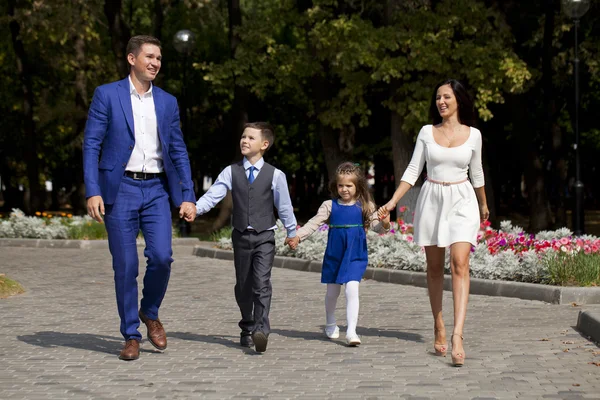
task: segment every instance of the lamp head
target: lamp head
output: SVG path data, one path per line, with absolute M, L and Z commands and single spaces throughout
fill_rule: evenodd
M 177 51 L 181 53 L 189 54 L 193 48 L 195 43 L 195 34 L 189 30 L 179 30 L 175 35 L 173 41 L 174 46 Z
M 561 0 L 562 9 L 565 14 L 571 18 L 575 19 L 579 19 L 589 10 L 590 4 L 590 0 Z

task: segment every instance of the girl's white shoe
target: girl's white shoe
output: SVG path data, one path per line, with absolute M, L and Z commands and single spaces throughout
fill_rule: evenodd
M 361 341 L 358 335 L 354 334 L 355 335 L 346 335 L 346 339 L 348 346 L 354 347 L 360 345 L 361 343 Z
M 333 324 L 327 324 L 324 330 L 324 331 L 326 335 L 329 339 L 335 339 L 339 338 L 339 328 L 335 323 Z

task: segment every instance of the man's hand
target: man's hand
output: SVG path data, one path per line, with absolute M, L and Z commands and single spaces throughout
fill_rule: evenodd
M 195 204 L 191 202 L 183 202 L 180 207 L 180 209 L 179 214 L 180 218 L 184 218 L 186 222 L 191 222 L 195 220 L 197 211 L 196 208 Z
M 105 209 L 102 197 L 98 195 L 99 196 L 93 196 L 87 199 L 87 212 L 89 216 L 100 223 L 103 223 L 103 217 L 105 213 Z
M 300 240 L 298 236 L 296 236 L 292 238 L 288 237 L 285 240 L 284 244 L 286 244 L 293 250 L 295 250 L 296 249 L 298 245 Z

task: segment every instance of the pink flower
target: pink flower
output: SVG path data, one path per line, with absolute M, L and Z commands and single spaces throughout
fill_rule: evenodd
M 399 212 L 403 212 L 402 213 L 406 211 L 407 207 L 406 206 L 402 206 L 399 208 Z
M 564 237 L 560 239 L 560 243 L 563 245 L 566 245 L 570 243 L 570 240 L 568 238 Z

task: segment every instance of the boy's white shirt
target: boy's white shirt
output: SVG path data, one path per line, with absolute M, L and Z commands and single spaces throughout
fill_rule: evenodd
M 275 167 L 271 188 L 273 192 L 274 204 L 277 209 L 279 217 L 286 229 L 288 238 L 295 237 L 297 224 L 294 214 L 285 174 L 280 170 Z M 204 214 L 217 205 L 226 195 L 228 190 L 232 190 L 232 179 L 231 166 L 227 166 L 219 175 L 214 183 L 208 190 L 196 203 L 197 216 Z M 262 157 L 254 164 L 255 169 L 254 174 L 256 180 L 265 163 Z M 249 175 L 249 169 L 252 165 L 245 156 L 243 161 L 246 177 Z M 273 230 L 277 229 L 276 225 L 268 230 Z

